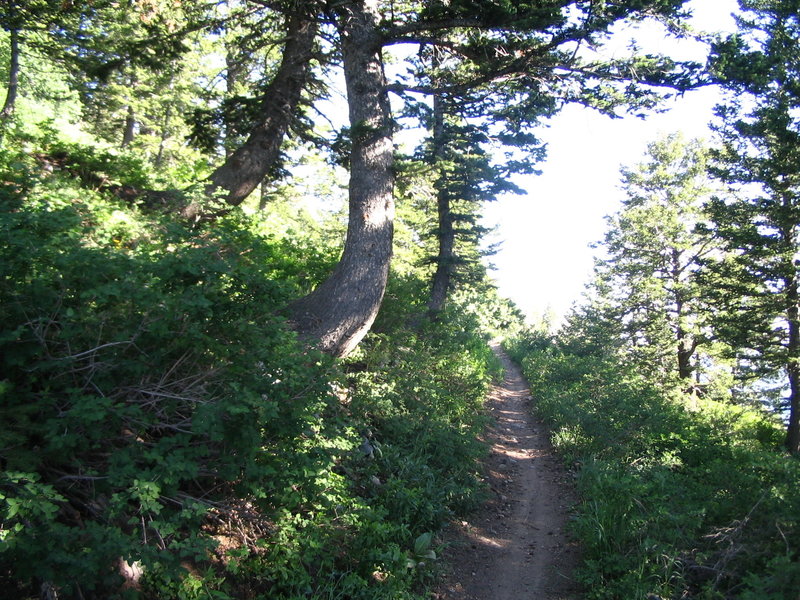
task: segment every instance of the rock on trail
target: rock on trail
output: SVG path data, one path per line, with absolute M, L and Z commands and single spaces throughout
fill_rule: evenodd
M 491 488 L 491 499 L 470 520 L 453 523 L 445 535 L 449 547 L 445 557 L 449 565 L 444 581 L 432 596 L 438 600 L 577 600 L 581 593 L 571 574 L 578 561 L 578 549 L 565 530 L 574 496 L 571 478 L 553 453 L 547 430 L 531 413 L 531 394 L 519 370 L 496 344 L 492 348 L 504 364 L 505 378 L 501 384 L 494 386 L 487 400 L 487 407 L 495 422 L 485 434 L 492 451 L 484 463 L 485 476 Z

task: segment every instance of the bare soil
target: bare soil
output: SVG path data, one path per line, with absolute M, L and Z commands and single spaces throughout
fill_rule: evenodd
M 443 582 L 432 596 L 437 600 L 578 600 L 581 592 L 572 575 L 579 558 L 579 548 L 565 530 L 571 507 L 576 502 L 572 479 L 553 452 L 546 427 L 533 416 L 530 391 L 519 370 L 496 344 L 493 349 L 505 366 L 505 380 L 493 388 L 487 400 L 487 408 L 495 421 L 485 434 L 492 451 L 484 463 L 484 475 L 491 489 L 491 497 L 471 520 L 452 523 L 445 532 L 447 571 Z

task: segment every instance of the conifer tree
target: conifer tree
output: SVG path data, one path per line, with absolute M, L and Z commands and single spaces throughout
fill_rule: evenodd
M 353 350 L 367 332 L 377 316 L 387 284 L 391 257 L 395 210 L 393 193 L 394 169 L 393 127 L 382 57 L 382 41 L 379 28 L 380 15 L 374 1 L 356 1 L 338 7 L 336 15 L 347 94 L 351 137 L 348 226 L 343 253 L 333 273 L 310 294 L 294 303 L 291 310 L 296 329 L 306 338 L 314 341 L 323 350 L 336 356 L 344 356 Z
M 705 308 L 697 276 L 701 259 L 712 250 L 711 237 L 706 233 L 697 231 L 695 226 L 703 220 L 702 206 L 711 191 L 706 170 L 706 151 L 699 140 L 686 142 L 676 133 L 649 144 L 647 159 L 631 169 L 622 169 L 625 196 L 620 212 L 608 218 L 609 226 L 602 247 L 607 255 L 597 261 L 597 281 L 595 288 L 602 300 L 598 305 L 602 319 L 617 335 L 622 351 L 655 376 L 661 378 L 677 376 L 686 388 L 697 369 L 695 357 L 698 346 L 705 340 Z
M 501 174 L 502 168 L 493 163 L 488 147 L 488 135 L 479 127 L 470 126 L 451 101 L 435 94 L 430 117 L 433 122 L 430 142 L 423 157 L 433 170 L 436 211 L 436 222 L 432 234 L 436 240 L 437 252 L 430 260 L 435 267 L 428 306 L 429 315 L 434 318 L 443 310 L 449 293 L 458 282 L 470 280 L 472 272 L 485 253 L 479 245 L 487 230 L 479 224 L 481 202 L 494 200 L 497 195 L 504 192 L 524 193 Z
M 262 181 L 278 161 L 282 143 L 293 122 L 297 120 L 302 95 L 311 80 L 312 60 L 315 56 L 315 48 L 318 26 L 314 3 L 287 12 L 284 17 L 284 45 L 281 60 L 273 77 L 258 97 L 257 115 L 252 128 L 247 132 L 245 141 L 235 149 L 231 151 L 224 162 L 211 173 L 206 191 L 208 195 L 221 194 L 227 204 L 235 206 L 241 204 Z M 187 216 L 195 211 L 189 208 Z
M 797 290 L 800 286 L 800 128 L 797 117 L 800 106 L 800 5 L 796 0 L 742 0 L 739 32 L 716 44 L 711 67 L 730 95 L 718 109 L 717 129 L 722 139 L 722 146 L 714 152 L 714 172 L 728 187 L 728 193 L 710 203 L 713 232 L 730 252 L 723 259 L 708 261 L 708 277 L 716 309 L 714 314 L 717 334 L 739 350 L 740 358 L 752 368 L 754 376 L 765 377 L 783 373 L 788 380 L 788 423 L 786 445 L 792 453 L 800 453 L 800 309 Z
M 336 355 L 346 355 L 365 334 L 377 314 L 383 294 L 391 253 L 393 206 L 392 118 L 389 111 L 388 90 L 401 94 L 447 94 L 471 122 L 483 122 L 502 146 L 527 147 L 532 141 L 531 129 L 542 115 L 553 113 L 561 101 L 581 102 L 611 114 L 622 106 L 652 106 L 658 96 L 653 87 L 669 86 L 686 87 L 693 83 L 691 70 L 662 57 L 638 56 L 630 59 L 592 62 L 577 59 L 580 44 L 598 42 L 616 22 L 627 18 L 678 17 L 683 0 L 610 3 L 552 1 L 547 3 L 443 2 L 435 1 L 416 6 L 360 0 L 336 5 L 333 12 L 340 34 L 353 140 L 350 164 L 350 224 L 342 259 L 330 279 L 291 308 L 298 331 L 310 339 L 321 340 L 320 347 Z M 454 68 L 432 72 L 409 60 L 410 77 L 389 83 L 385 79 L 382 56 L 384 49 L 397 44 L 434 46 L 454 57 Z M 505 176 L 529 168 L 530 161 L 509 156 L 501 173 Z
M 9 68 L 6 80 L 6 94 L 0 114 L 0 140 L 15 110 L 17 98 L 20 90 L 20 57 L 26 49 L 37 50 L 45 54 L 63 56 L 66 51 L 65 43 L 71 41 L 80 21 L 93 17 L 108 3 L 101 0 L 91 3 L 83 3 L 63 2 L 59 0 L 7 0 L 0 4 L 0 27 L 8 33 L 9 53 Z

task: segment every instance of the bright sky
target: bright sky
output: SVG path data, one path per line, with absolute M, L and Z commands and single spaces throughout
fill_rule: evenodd
M 669 112 L 650 117 L 644 121 L 633 117 L 613 120 L 577 106 L 567 106 L 539 135 L 548 145 L 548 160 L 539 165 L 542 175 L 522 178 L 517 181 L 528 193 L 524 196 L 507 196 L 485 206 L 485 224 L 498 227 L 493 241 L 502 241 L 500 252 L 489 260 L 498 268 L 493 275 L 502 294 L 512 300 L 534 321 L 550 310 L 558 321 L 567 313 L 574 302 L 578 301 L 592 273 L 594 251 L 588 245 L 602 239 L 605 231 L 605 216 L 616 212 L 624 195 L 620 187 L 620 167 L 633 165 L 643 160 L 647 145 L 662 135 L 682 130 L 687 138 L 708 137 L 708 124 L 717 98 L 715 89 L 707 88 L 689 93 L 669 104 Z M 736 8 L 736 0 L 694 0 L 690 2 L 695 18 L 695 27 L 710 31 L 734 29 L 731 14 Z M 687 42 L 681 57 L 704 61 L 703 48 Z M 672 55 L 672 51 L 662 42 L 656 29 L 641 38 L 657 45 L 661 51 Z

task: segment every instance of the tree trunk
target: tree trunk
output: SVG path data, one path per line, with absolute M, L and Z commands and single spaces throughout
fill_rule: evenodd
M 792 365 L 789 366 L 790 396 L 789 400 L 790 406 L 789 420 L 787 429 L 786 444 L 787 449 L 793 454 L 800 454 L 800 370 L 795 360 Z
M 790 410 L 786 441 L 787 450 L 794 454 L 800 454 L 800 302 L 798 290 L 798 278 L 796 273 L 787 289 L 787 296 L 789 309 L 787 314 L 789 331 L 787 349 L 788 353 L 787 370 L 790 386 L 789 406 Z
M 18 94 L 19 79 L 20 37 L 19 30 L 13 28 L 10 32 L 10 60 L 6 100 L 0 113 L 0 124 L 2 127 L 0 130 L 0 140 L 1 142 L 5 127 L 11 118 L 15 110 L 17 94 Z
M 135 129 L 136 121 L 133 107 L 130 104 L 127 108 L 127 110 L 121 146 L 122 149 L 129 147 L 133 141 L 135 136 Z
M 274 78 L 265 92 L 261 112 L 264 116 L 263 121 L 251 131 L 247 140 L 228 157 L 226 161 L 211 174 L 206 189 L 206 197 L 219 196 L 232 207 L 241 204 L 260 183 L 278 158 L 281 145 L 294 115 L 310 73 L 314 42 L 317 30 L 316 19 L 300 14 L 293 14 L 287 18 L 287 36 L 281 64 Z M 202 214 L 203 208 L 195 203 L 182 210 L 184 217 L 195 218 Z
M 293 303 L 290 308 L 294 325 L 301 337 L 313 341 L 321 350 L 338 357 L 345 356 L 353 350 L 369 329 L 378 313 L 387 283 L 392 247 L 394 209 L 393 190 L 393 146 L 390 108 L 382 61 L 375 0 L 362 0 L 341 5 L 339 9 L 341 42 L 352 139 L 349 192 L 349 223 L 343 254 L 333 273 L 309 295 Z
M 681 261 L 681 250 L 672 247 L 671 256 L 671 275 L 675 308 L 675 331 L 677 346 L 677 365 L 679 378 L 686 383 L 692 379 L 693 369 L 691 362 L 697 346 L 688 333 L 685 326 L 686 317 L 685 312 L 685 301 L 684 294 L 681 290 L 682 281 L 681 277 L 684 267 Z
M 169 137 L 169 130 L 172 114 L 172 110 L 171 106 L 168 106 L 165 111 L 161 126 L 160 140 L 157 154 L 154 160 L 154 166 L 159 169 L 163 164 L 167 141 Z
M 681 330 L 679 330 L 678 335 L 679 335 L 678 350 L 677 354 L 678 362 L 678 372 L 679 378 L 683 381 L 690 381 L 693 376 L 693 368 L 691 362 L 692 357 L 694 353 L 694 349 L 690 340 L 685 337 L 685 333 Z
M 226 92 L 228 100 L 236 95 L 237 85 L 241 79 L 244 71 L 242 63 L 241 52 L 227 41 L 226 48 Z M 232 154 L 236 151 L 237 145 L 236 127 L 230 122 L 226 120 L 224 128 L 224 138 L 223 142 L 226 159 L 230 158 Z
M 686 383 L 692 379 L 694 371 L 692 360 L 697 348 L 697 344 L 688 333 L 685 329 L 683 324 L 685 317 L 683 314 L 683 302 L 681 298 L 678 302 L 676 337 L 677 339 L 677 365 L 679 378 Z
M 437 230 L 438 252 L 436 260 L 436 269 L 433 277 L 428 309 L 431 318 L 435 318 L 444 308 L 451 283 L 454 261 L 455 231 L 448 187 L 448 182 L 444 180 L 444 174 L 441 174 L 436 184 L 437 192 L 437 209 L 438 225 Z M 445 152 L 444 110 L 443 101 L 439 95 L 435 95 L 433 101 L 433 159 L 435 164 L 443 160 Z

